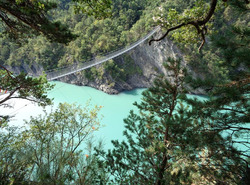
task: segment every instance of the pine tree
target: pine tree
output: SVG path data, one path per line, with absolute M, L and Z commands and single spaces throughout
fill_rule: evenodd
M 213 49 L 221 55 L 220 67 L 229 71 L 225 80 L 218 82 L 212 84 L 212 89 L 209 93 L 210 98 L 209 101 L 203 102 L 194 102 L 188 99 L 188 103 L 192 105 L 193 109 L 197 111 L 193 115 L 201 115 L 210 122 L 210 131 L 218 133 L 224 137 L 224 144 L 225 148 L 218 146 L 218 143 L 214 141 L 212 142 L 207 141 L 207 145 L 211 147 L 211 151 L 217 148 L 222 149 L 213 157 L 217 157 L 221 164 L 227 163 L 232 159 L 239 162 L 237 163 L 241 165 L 233 164 L 230 170 L 233 176 L 239 176 L 246 179 L 250 177 L 246 175 L 250 167 L 249 162 L 250 156 L 249 152 L 250 148 L 250 144 L 249 139 L 250 135 L 249 122 L 250 124 L 249 91 L 249 84 L 250 80 L 249 71 L 249 59 L 250 55 L 249 42 L 250 31 L 249 27 L 245 24 L 248 19 L 249 22 L 249 14 L 247 6 L 243 3 L 239 1 L 231 1 L 227 11 L 232 14 L 227 16 L 229 20 L 225 18 L 224 21 L 228 24 L 218 32 L 214 34 L 211 38 Z M 193 80 L 192 83 L 197 85 L 197 81 Z M 207 85 L 203 81 L 201 86 Z
M 143 92 L 142 103 L 134 103 L 139 110 L 139 115 L 131 111 L 129 116 L 124 121 L 126 130 L 124 131 L 125 141 L 112 141 L 114 148 L 106 153 L 97 149 L 97 154 L 101 155 L 108 171 L 113 175 L 113 182 L 121 184 L 155 184 L 159 185 L 166 184 L 214 184 L 218 183 L 227 184 L 238 184 L 243 176 L 244 170 L 243 162 L 240 156 L 241 154 L 237 149 L 228 142 L 228 138 L 224 138 L 221 134 L 221 132 L 214 129 L 217 121 L 207 116 L 206 112 L 198 108 L 195 104 L 207 104 L 208 100 L 201 102 L 196 99 L 188 99 L 185 94 L 185 89 L 183 85 L 186 74 L 185 70 L 181 66 L 180 60 L 176 60 L 170 59 L 165 66 L 168 73 L 168 78 L 160 76 L 155 80 L 153 87 Z
M 231 182 L 224 179 L 231 178 L 232 183 L 240 183 L 239 181 L 249 169 L 249 151 L 250 147 L 249 138 L 249 125 L 250 121 L 249 108 L 249 52 L 250 54 L 249 45 L 249 0 L 235 0 L 229 1 L 225 0 L 226 4 L 216 0 L 209 0 L 210 4 L 209 9 L 205 8 L 207 1 L 196 1 L 196 6 L 185 9 L 182 14 L 173 9 L 166 13 L 167 17 L 160 20 L 167 29 L 166 33 L 158 39 L 151 40 L 151 42 L 160 40 L 167 36 L 169 32 L 174 32 L 172 36 L 178 41 L 183 40 L 189 42 L 193 40 L 197 42 L 192 35 L 200 36 L 203 41 L 199 50 L 206 41 L 205 34 L 210 41 L 208 45 L 212 53 L 216 55 L 209 63 L 218 67 L 217 71 L 224 75 L 222 79 L 219 75 L 210 74 L 216 76 L 220 78 L 213 81 L 211 77 L 207 76 L 202 79 L 194 79 L 185 82 L 194 87 L 201 87 L 209 91 L 209 99 L 204 102 L 186 98 L 186 102 L 192 106 L 192 110 L 189 114 L 190 119 L 197 119 L 203 129 L 200 129 L 202 144 L 206 149 L 205 153 L 209 162 L 218 161 L 216 165 L 220 172 L 212 172 L 212 180 L 217 178 L 219 183 L 227 183 Z M 206 66 L 209 72 L 210 65 L 202 63 L 202 57 L 196 64 Z M 206 166 L 205 174 L 211 173 Z M 189 34 L 196 29 L 198 34 Z M 213 19 L 215 24 L 210 28 Z M 192 30 L 188 25 L 196 27 Z M 205 56 L 201 51 L 200 57 Z M 218 138 L 214 137 L 217 133 Z M 206 25 L 200 26 L 206 22 Z M 203 2 L 203 5 L 198 3 Z
M 106 154 L 102 151 L 98 151 L 105 159 L 108 171 L 114 176 L 113 182 L 121 184 L 159 184 L 182 183 L 191 183 L 195 179 L 191 179 L 190 171 L 192 168 L 192 175 L 198 174 L 196 162 L 190 159 L 195 158 L 198 154 L 195 146 L 187 144 L 191 142 L 197 143 L 189 137 L 195 138 L 194 136 L 198 134 L 195 129 L 190 129 L 195 127 L 185 112 L 188 110 L 188 107 L 181 102 L 180 99 L 184 92 L 183 83 L 185 72 L 182 68 L 180 60 L 170 60 L 165 66 L 169 74 L 170 82 L 164 76 L 159 76 L 155 81 L 153 87 L 144 92 L 141 104 L 135 103 L 135 106 L 141 111 L 139 115 L 131 111 L 129 116 L 124 121 L 126 130 L 123 132 L 127 140 L 122 142 L 112 141 L 114 148 Z

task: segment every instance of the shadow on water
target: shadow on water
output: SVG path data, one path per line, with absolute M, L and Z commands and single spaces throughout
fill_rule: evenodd
M 145 88 L 137 88 L 139 89 L 135 89 L 130 91 L 126 91 L 122 92 L 124 94 L 134 96 L 141 95 L 141 93 L 145 90 L 147 89 Z

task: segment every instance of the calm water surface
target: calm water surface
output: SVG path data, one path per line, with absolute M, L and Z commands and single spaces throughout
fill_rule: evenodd
M 54 99 L 54 109 L 56 108 L 59 103 L 67 102 L 68 103 L 75 103 L 80 105 L 85 106 L 86 102 L 90 101 L 93 106 L 103 106 L 99 114 L 104 116 L 101 121 L 101 127 L 98 131 L 94 132 L 94 137 L 96 141 L 101 140 L 105 143 L 104 148 L 107 149 L 112 148 L 111 140 L 116 140 L 114 139 L 122 140 L 124 127 L 123 119 L 129 115 L 129 111 L 133 109 L 133 110 L 137 111 L 135 106 L 133 106 L 134 101 L 140 102 L 142 97 L 141 93 L 146 89 L 137 89 L 130 91 L 121 93 L 117 95 L 109 95 L 103 92 L 90 87 L 73 85 L 60 82 L 51 82 L 56 85 L 53 90 L 49 93 L 49 97 Z M 6 109 L 0 108 L 1 113 L 3 112 L 9 115 L 15 115 L 11 123 L 20 126 L 24 124 L 24 119 L 29 120 L 30 116 L 36 116 L 43 113 L 42 108 L 35 105 L 27 101 L 23 100 L 16 100 L 13 104 L 15 108 L 13 109 Z M 205 97 L 197 96 L 192 96 L 201 99 L 205 99 Z M 50 111 L 53 107 L 47 107 L 46 109 Z
M 54 110 L 59 103 L 67 102 L 68 103 L 75 103 L 79 105 L 85 106 L 86 102 L 90 101 L 93 106 L 97 105 L 103 107 L 100 112 L 103 117 L 101 121 L 101 128 L 95 132 L 95 139 L 104 141 L 106 149 L 112 147 L 111 140 L 116 139 L 122 140 L 122 133 L 124 129 L 123 119 L 129 115 L 129 111 L 137 108 L 132 104 L 136 101 L 139 102 L 142 96 L 141 93 L 146 89 L 138 89 L 126 92 L 121 93 L 117 95 L 109 95 L 103 92 L 90 87 L 73 85 L 60 82 L 51 82 L 56 85 L 53 90 L 49 93 L 49 97 L 54 98 Z M 7 114 L 16 115 L 12 120 L 11 124 L 22 126 L 24 123 L 23 119 L 29 120 L 30 116 L 36 116 L 43 113 L 42 108 L 39 107 L 27 101 L 23 100 L 19 100 L 11 103 L 16 107 L 13 109 L 0 109 L 0 112 L 4 112 Z M 53 108 L 51 107 L 45 108 L 49 111 Z
M 100 112 L 103 117 L 101 121 L 101 128 L 95 132 L 95 136 L 96 140 L 102 139 L 105 144 L 105 148 L 112 148 L 111 140 L 115 139 L 122 140 L 122 133 L 124 129 L 123 119 L 129 115 L 129 111 L 137 108 L 132 104 L 136 101 L 139 102 L 142 96 L 141 93 L 146 89 L 138 89 L 131 91 L 121 93 L 117 95 L 110 95 L 96 89 L 84 86 L 77 86 L 60 82 L 55 82 L 56 86 L 54 90 L 50 93 L 50 97 L 53 97 L 55 104 L 62 102 L 72 103 L 76 103 L 85 106 L 86 102 L 90 100 L 92 105 L 104 106 L 103 107 Z

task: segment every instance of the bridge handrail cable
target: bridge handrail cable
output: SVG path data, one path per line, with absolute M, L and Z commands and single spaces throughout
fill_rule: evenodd
M 74 65 L 64 68 L 60 68 L 62 69 L 58 71 L 54 71 L 46 72 L 47 76 L 47 78 L 49 81 L 69 75 L 83 70 L 97 65 L 123 54 L 130 50 L 134 48 L 146 40 L 151 36 L 157 31 L 161 28 L 158 26 L 150 32 L 145 36 L 137 41 L 129 45 L 122 48 L 123 49 L 113 51 L 103 56 L 95 58 L 87 62 L 82 63 L 78 63 L 78 65 Z

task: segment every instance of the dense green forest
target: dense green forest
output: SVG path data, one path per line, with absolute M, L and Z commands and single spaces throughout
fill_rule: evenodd
M 113 0 L 109 10 L 109 1 L 102 0 L 103 6 L 97 3 L 90 12 L 86 9 L 87 3 L 100 1 L 78 0 L 83 3 L 80 7 L 71 6 L 72 1 L 59 1 L 57 9 L 50 9 L 49 14 L 55 21 L 59 21 L 68 25 L 73 34 L 64 29 L 73 40 L 66 45 L 58 44 L 58 40 L 52 43 L 45 39 L 47 32 L 37 37 L 29 34 L 24 38 L 14 38 L 4 32 L 1 33 L 1 64 L 14 65 L 20 66 L 24 63 L 31 64 L 35 62 L 42 64 L 47 69 L 72 64 L 79 61 L 83 61 L 121 47 L 134 41 L 156 25 L 162 25 L 162 38 L 153 38 L 152 42 L 156 42 L 168 35 L 183 52 L 188 68 L 182 65 L 181 59 L 170 59 L 163 65 L 169 72 L 168 78 L 159 74 L 151 88 L 143 93 L 142 103 L 134 103 L 140 111 L 136 113 L 131 111 L 125 122 L 124 141 L 112 141 L 114 148 L 108 151 L 103 151 L 101 146 L 90 141 L 88 145 L 88 155 L 77 148 L 90 137 L 92 132 L 99 127 L 98 113 L 101 107 L 96 107 L 92 109 L 75 105 L 60 104 L 55 111 L 32 119 L 27 124 L 29 129 L 12 128 L 8 124 L 8 116 L 0 116 L 0 184 L 153 184 L 157 185 L 188 184 L 216 184 L 248 185 L 250 180 L 249 172 L 250 168 L 249 116 L 249 18 L 249 0 L 169 0 L 145 1 L 135 0 Z M 34 79 L 23 74 L 14 77 L 4 66 L 0 72 L 1 88 L 10 90 L 10 99 L 14 92 L 19 92 L 19 98 L 25 98 L 44 106 L 52 103 L 47 97 L 46 92 L 52 88 L 43 76 Z M 186 97 L 187 87 L 206 89 L 208 98 L 205 102 Z M 119 71 L 119 67 L 110 62 L 104 65 L 109 71 Z M 101 75 L 95 70 L 90 70 L 90 78 Z M 0 106 L 8 106 L 7 99 L 0 100 Z M 23 0 L 13 2 L 22 7 Z M 244 145 L 244 149 L 236 148 L 237 144 Z M 101 17 L 95 16 L 98 11 L 102 12 Z M 44 1 L 34 1 L 32 6 L 36 7 L 35 3 Z M 102 15 L 104 5 L 108 5 Z M 75 39 L 73 35 L 79 35 Z
M 62 22 L 69 26 L 73 33 L 77 35 L 77 38 L 66 46 L 56 43 L 49 42 L 46 38 L 41 36 L 33 38 L 29 38 L 22 42 L 21 45 L 9 39 L 7 35 L 2 35 L 0 42 L 1 47 L 0 62 L 2 64 L 19 66 L 24 63 L 30 64 L 34 63 L 42 64 L 45 70 L 48 70 L 67 65 L 71 65 L 74 63 L 87 61 L 92 58 L 117 49 L 135 41 L 152 28 L 149 17 L 153 15 L 147 9 L 152 5 L 151 1 L 141 1 L 137 0 L 133 1 L 124 1 L 119 0 L 113 1 L 112 8 L 112 16 L 101 20 L 84 14 L 75 14 L 75 8 L 70 1 L 60 1 L 57 9 L 49 11 L 54 20 Z
M 95 57 L 97 57 L 125 46 L 135 41 L 140 38 L 154 27 L 159 24 L 165 27 L 175 23 L 179 19 L 184 19 L 180 17 L 173 20 L 174 16 L 179 12 L 196 5 L 194 0 L 186 1 L 141 1 L 137 0 L 133 1 L 124 1 L 114 0 L 112 4 L 111 15 L 101 19 L 97 17 L 76 13 L 72 1 L 58 1 L 58 8 L 54 9 L 49 12 L 53 20 L 65 23 L 69 28 L 78 37 L 67 45 L 54 42 L 50 42 L 43 36 L 23 39 L 19 42 L 5 34 L 1 34 L 0 41 L 1 48 L 0 59 L 0 64 L 11 66 L 20 66 L 24 64 L 30 64 L 37 63 L 42 65 L 45 71 L 87 61 Z M 185 58 L 194 71 L 198 72 L 211 77 L 215 80 L 220 80 L 226 77 L 228 69 L 217 66 L 221 64 L 210 62 L 214 60 L 220 60 L 220 56 L 216 54 L 216 48 L 212 49 L 211 45 L 206 44 L 202 52 L 196 52 L 201 38 L 197 37 L 196 30 L 188 31 L 184 28 L 171 34 L 172 38 L 185 54 Z M 246 20 L 231 15 L 229 8 L 223 5 L 216 12 L 217 18 L 207 25 L 209 33 L 216 33 L 218 27 L 222 33 L 226 23 L 233 22 L 242 23 Z M 104 70 L 108 71 L 111 76 L 118 80 L 126 80 L 126 68 L 120 64 L 115 64 L 112 60 L 103 66 Z M 103 68 L 101 71 L 94 68 L 82 72 L 87 79 L 102 78 Z M 189 19 L 203 13 L 203 8 L 208 8 L 208 4 L 204 4 L 200 9 L 195 12 L 187 12 Z M 168 17 L 167 21 L 161 18 L 161 17 Z M 119 76 L 115 75 L 114 70 Z M 126 57 L 129 63 L 129 57 Z M 203 60 L 202 64 L 199 60 Z M 197 6 L 201 5 L 197 3 Z

